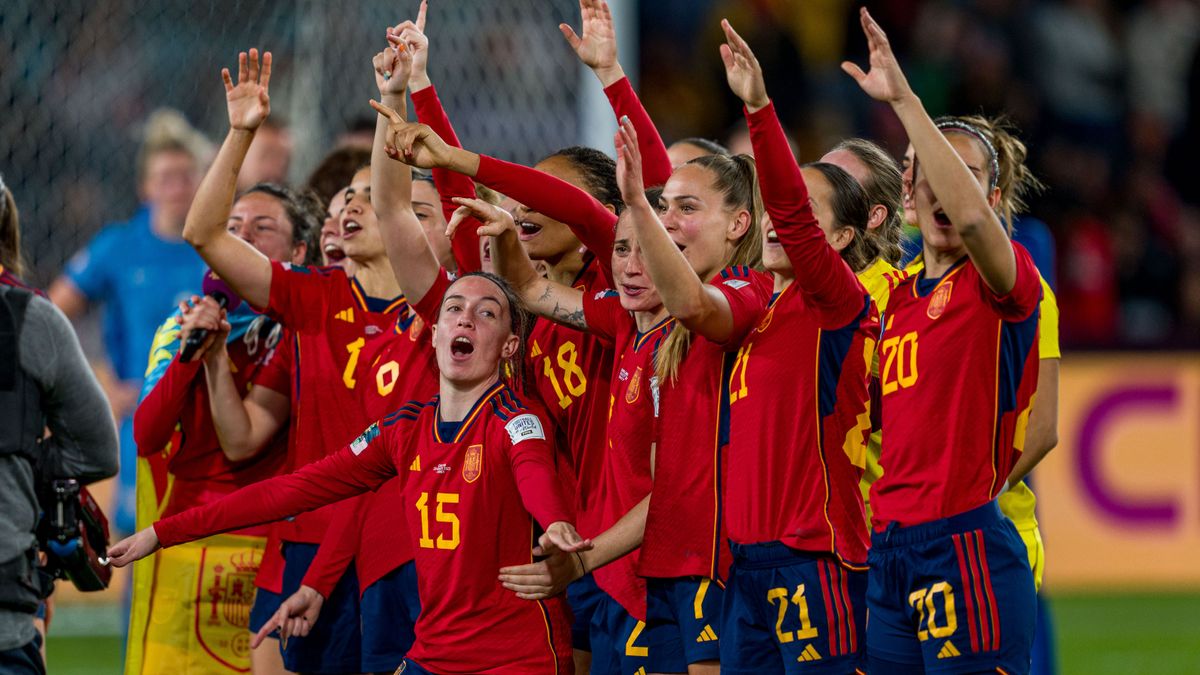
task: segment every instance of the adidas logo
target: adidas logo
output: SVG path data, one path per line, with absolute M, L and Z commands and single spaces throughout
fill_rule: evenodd
M 942 659 L 956 657 L 961 655 L 958 649 L 948 639 L 943 645 L 937 656 L 938 659 Z
M 800 662 L 808 662 L 821 660 L 822 657 L 812 644 L 808 644 L 797 659 Z
M 421 469 L 420 459 L 419 454 L 412 462 L 409 467 L 409 471 L 420 471 Z
M 635 671 L 634 675 L 647 675 L 646 671 L 644 667 L 639 667 L 637 671 Z
M 698 643 L 704 643 L 719 640 L 717 635 L 710 625 L 706 624 L 695 641 Z
M 335 318 L 341 320 L 352 323 L 354 322 L 354 311 L 352 307 L 350 307 L 335 314 Z

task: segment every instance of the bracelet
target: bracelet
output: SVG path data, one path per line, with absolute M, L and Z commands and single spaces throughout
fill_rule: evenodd
M 576 550 L 575 554 L 580 563 L 583 574 L 587 574 L 588 572 L 586 565 L 584 561 L 580 552 Z

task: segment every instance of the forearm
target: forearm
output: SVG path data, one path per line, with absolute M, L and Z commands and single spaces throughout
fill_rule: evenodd
M 646 267 L 668 313 L 686 327 L 712 340 L 721 342 L 727 339 L 732 328 L 732 316 L 728 303 L 721 303 L 721 295 L 701 280 L 670 236 L 647 200 L 641 198 L 628 205 L 628 217 L 632 222 Z
M 913 145 L 920 168 L 937 198 L 938 204 L 962 238 L 968 253 L 991 289 L 999 295 L 1007 294 L 1015 283 L 1016 267 L 1006 231 L 988 202 L 988 197 L 976 178 L 926 112 L 919 98 L 913 93 L 891 104 Z M 983 170 L 990 173 L 990 168 L 985 166 Z
M 554 282 L 539 276 L 516 234 L 510 230 L 506 230 L 495 239 L 492 254 L 497 273 L 509 281 L 529 310 L 542 317 L 582 330 L 586 330 L 586 323 L 583 319 L 582 292 Z
M 552 523 L 561 521 L 570 523 L 574 522 L 574 514 L 562 494 L 561 486 L 548 445 L 543 442 L 523 441 L 512 448 L 512 469 L 519 493 L 526 509 L 544 529 Z
M 643 184 L 647 188 L 665 184 L 672 174 L 671 162 L 661 136 L 625 74 L 618 63 L 614 68 L 594 70 L 605 88 L 605 92 L 617 118 L 627 117 L 631 120 L 637 134 L 639 150 L 642 157 L 643 167 Z
M 162 377 L 138 406 L 134 413 L 133 424 L 134 436 L 140 457 L 160 453 L 170 440 L 181 416 L 188 396 L 203 365 L 198 361 L 183 363 L 176 356 L 167 368 Z
M 1058 431 L 1057 427 L 1058 405 L 1059 359 L 1055 358 L 1040 359 L 1039 368 L 1038 387 L 1029 419 L 1023 451 L 1008 478 L 1008 484 L 1014 485 L 1021 480 L 1041 462 L 1058 443 Z
M 608 564 L 640 547 L 643 539 L 650 495 L 649 494 L 611 527 L 592 540 L 593 548 L 581 553 L 581 560 L 589 572 Z
M 241 393 L 233 377 L 228 358 L 223 357 L 209 360 L 205 366 L 205 375 L 211 414 L 215 431 L 223 453 L 232 461 L 240 461 L 251 457 L 266 444 L 277 428 L 268 433 L 261 429 L 256 430 Z

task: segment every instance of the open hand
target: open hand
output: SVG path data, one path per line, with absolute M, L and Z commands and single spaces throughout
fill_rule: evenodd
M 238 78 L 236 86 L 227 68 L 222 68 L 222 77 L 226 91 L 228 112 L 231 128 L 243 130 L 256 130 L 268 116 L 270 111 L 269 92 L 269 84 L 272 67 L 272 53 L 264 51 L 260 68 L 258 49 L 250 48 L 249 53 L 242 51 L 239 55 Z
M 501 568 L 499 578 L 502 586 L 515 593 L 519 598 L 527 600 L 542 600 L 562 593 L 570 583 L 582 577 L 585 573 L 579 556 L 574 553 L 558 552 L 538 562 L 523 565 Z
M 893 53 L 886 35 L 866 9 L 862 8 L 860 12 L 860 21 L 869 46 L 869 72 L 864 73 L 858 65 L 848 61 L 841 63 L 842 70 L 850 75 L 868 95 L 876 100 L 887 103 L 895 103 L 909 96 L 913 93 Z
M 564 23 L 559 25 L 560 30 L 581 61 L 595 72 L 605 87 L 625 77 L 618 60 L 618 51 L 615 32 L 611 12 L 605 0 L 580 0 L 580 9 L 582 20 L 582 37 L 576 34 L 570 26 Z
M 153 526 L 144 529 L 120 541 L 107 549 L 109 564 L 115 567 L 122 567 L 141 559 L 153 553 L 160 548 L 159 540 Z
M 721 25 L 726 37 L 726 43 L 720 46 L 720 53 L 725 67 L 727 79 L 730 88 L 743 102 L 751 113 L 767 106 L 770 101 L 767 95 L 761 66 L 749 46 L 732 27 L 728 20 L 722 19 Z
M 548 526 L 543 534 L 539 537 L 538 546 L 533 549 L 534 556 L 547 556 L 557 552 L 572 553 L 591 549 L 593 545 L 590 539 L 585 539 L 579 535 L 572 524 L 564 521 L 556 521 Z
M 617 156 L 617 181 L 624 200 L 626 204 L 632 205 L 646 200 L 644 189 L 642 161 L 637 139 L 637 132 L 631 120 L 626 116 L 622 116 L 619 122 L 619 127 L 614 137 L 614 144 Z

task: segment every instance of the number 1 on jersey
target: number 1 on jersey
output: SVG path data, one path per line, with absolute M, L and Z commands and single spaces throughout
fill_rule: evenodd
M 356 381 L 354 377 L 354 372 L 356 368 L 361 350 L 365 344 L 365 339 L 361 337 L 347 344 L 346 349 L 349 353 L 349 358 L 343 373 L 343 382 L 348 389 L 352 389 L 356 386 Z

